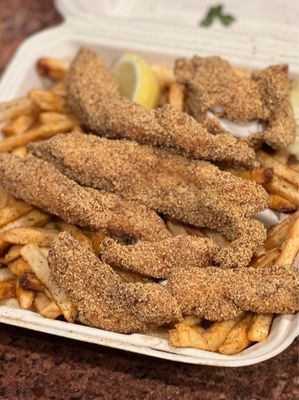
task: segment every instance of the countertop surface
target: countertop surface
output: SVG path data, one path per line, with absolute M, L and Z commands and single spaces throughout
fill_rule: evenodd
M 280 355 L 259 365 L 234 369 L 185 365 L 132 354 L 125 352 L 79 342 L 8 326 L 0 324 L 0 398 L 4 400 L 9 399 L 61 399 L 146 400 L 154 400 L 237 399 L 243 400 L 276 399 L 282 400 L 299 398 L 298 350 L 298 339 Z M 62 22 L 55 9 L 51 0 L 0 0 L 0 73 L 2 72 L 19 44 L 30 34 Z

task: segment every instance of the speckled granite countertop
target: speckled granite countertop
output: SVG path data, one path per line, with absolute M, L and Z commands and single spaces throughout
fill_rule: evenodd
M 62 399 L 145 400 L 203 400 L 215 399 L 242 400 L 278 399 L 283 400 L 299 398 L 298 339 L 285 352 L 273 359 L 258 365 L 234 369 L 186 365 L 136 355 L 111 349 L 29 331 L 0 324 L 0 398 L 4 400 L 29 399 Z M 0 74 L 16 49 L 24 38 L 37 31 L 59 23 L 61 19 L 54 8 L 51 0 L 0 0 Z

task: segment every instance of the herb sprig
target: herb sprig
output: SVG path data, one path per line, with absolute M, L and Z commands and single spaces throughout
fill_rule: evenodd
M 223 11 L 223 5 L 218 5 L 210 8 L 207 13 L 205 17 L 201 20 L 199 24 L 203 27 L 207 27 L 211 26 L 214 21 L 218 19 L 223 25 L 228 26 L 234 22 L 235 21 L 235 17 L 233 15 L 229 14 L 224 14 Z

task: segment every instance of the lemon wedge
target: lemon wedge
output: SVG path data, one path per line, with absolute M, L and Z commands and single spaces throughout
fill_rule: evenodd
M 115 77 L 119 86 L 119 91 L 121 95 L 139 104 L 148 108 L 155 108 L 158 104 L 160 93 L 159 84 L 156 77 L 149 64 L 140 56 L 134 53 L 125 53 L 118 61 L 114 70 Z

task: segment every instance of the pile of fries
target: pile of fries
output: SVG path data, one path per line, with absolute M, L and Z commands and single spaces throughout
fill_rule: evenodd
M 91 232 L 65 222 L 16 199 L 0 188 L 0 304 L 35 311 L 45 317 L 53 319 L 62 317 L 69 322 L 84 322 L 66 295 L 56 284 L 51 277 L 47 261 L 47 256 L 52 240 L 62 231 L 67 231 L 99 256 L 102 239 L 106 236 L 101 232 Z M 56 134 L 82 129 L 74 115 L 69 110 L 66 102 L 64 81 L 69 65 L 68 61 L 44 58 L 37 61 L 37 73 L 53 82 L 49 90 L 31 90 L 25 97 L 0 105 L 0 121 L 4 138 L 0 143 L 0 152 L 10 151 L 22 157 L 31 157 L 25 145 L 33 141 L 44 140 Z M 299 161 L 285 151 L 270 153 L 258 149 L 257 154 L 261 167 L 251 171 L 229 170 L 234 174 L 245 179 L 253 180 L 262 185 L 269 192 L 269 209 L 290 214 L 283 222 L 269 229 L 267 241 L 252 261 L 251 267 L 266 268 L 274 264 L 293 264 L 299 249 Z M 269 314 L 253 314 L 247 312 L 236 318 L 227 321 L 211 323 L 190 315 L 168 332 L 171 345 L 178 347 L 191 347 L 230 355 L 238 353 L 253 343 L 265 340 L 270 332 L 273 316 Z M 172 70 L 158 65 L 151 66 L 160 83 L 161 93 L 160 105 L 168 103 L 181 110 L 184 109 L 184 87 L 175 82 Z M 176 221 L 167 220 L 167 226 L 173 235 L 184 234 L 211 237 L 222 247 L 227 243 L 221 235 L 208 229 L 200 229 L 182 224 Z M 116 270 L 126 282 L 146 281 L 150 280 L 137 274 Z M 161 334 L 150 331 L 150 335 Z

